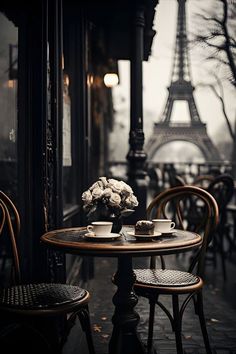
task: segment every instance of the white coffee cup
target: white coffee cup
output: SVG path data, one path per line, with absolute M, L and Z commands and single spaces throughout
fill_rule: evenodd
M 152 219 L 152 221 L 154 224 L 154 228 L 155 232 L 161 232 L 166 233 L 171 232 L 171 231 L 175 226 L 175 222 L 174 222 L 170 219 Z
M 105 236 L 110 234 L 111 232 L 113 223 L 112 222 L 104 221 L 94 221 L 96 222 L 92 222 L 91 225 L 86 226 L 89 233 L 93 233 L 98 236 Z

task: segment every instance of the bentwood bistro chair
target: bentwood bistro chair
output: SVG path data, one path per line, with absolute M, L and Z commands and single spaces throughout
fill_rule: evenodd
M 227 244 L 230 245 L 229 232 L 230 234 L 230 225 L 227 219 L 227 207 L 233 197 L 234 193 L 234 180 L 232 176 L 228 174 L 222 174 L 215 177 L 208 186 L 206 190 L 214 197 L 217 202 L 219 210 L 219 222 L 215 231 L 215 235 L 210 246 L 208 254 L 208 260 L 212 260 L 215 267 L 217 266 L 217 254 L 219 254 L 221 261 L 223 276 L 224 280 L 228 279 L 227 278 L 226 265 L 225 258 L 226 260 L 226 248 Z
M 182 339 L 182 322 L 184 311 L 192 298 L 194 302 L 195 312 L 199 317 L 202 332 L 207 354 L 211 352 L 204 315 L 202 291 L 204 283 L 204 264 L 206 249 L 210 241 L 210 236 L 218 221 L 218 207 L 216 202 L 210 193 L 198 187 L 185 185 L 171 188 L 164 191 L 153 199 L 147 209 L 147 219 L 160 218 L 168 218 L 170 208 L 172 213 L 175 206 L 176 222 L 176 229 L 188 229 L 186 214 L 188 210 L 188 204 L 192 207 L 194 202 L 196 206 L 200 203 L 202 211 L 204 207 L 203 215 L 195 229 L 198 234 L 202 235 L 202 243 L 199 249 L 195 252 L 190 265 L 187 271 L 172 269 L 166 269 L 165 262 L 161 262 L 161 269 L 156 268 L 155 257 L 151 257 L 150 268 L 146 269 L 135 269 L 136 280 L 134 289 L 138 296 L 146 297 L 149 301 L 149 322 L 148 341 L 147 345 L 149 354 L 152 350 L 153 340 L 153 331 L 155 311 L 155 305 L 158 305 L 166 314 L 170 320 L 172 328 L 175 333 L 177 353 L 183 354 Z M 162 296 L 172 296 L 172 313 L 161 301 Z M 153 209 L 155 214 L 152 214 Z
M 77 286 L 67 284 L 51 283 L 40 283 L 22 284 L 21 280 L 20 263 L 17 246 L 18 238 L 20 231 L 20 219 L 19 214 L 15 206 L 9 197 L 0 190 L 0 236 L 4 231 L 10 239 L 12 250 L 13 269 L 12 276 L 13 280 L 10 286 L 5 286 L 0 288 L 0 349 L 1 353 L 12 353 L 15 349 L 20 350 L 22 345 L 25 353 L 60 353 L 65 343 L 70 330 L 73 326 L 77 317 L 79 318 L 82 328 L 86 335 L 89 353 L 94 354 L 94 348 L 90 324 L 89 310 L 88 306 L 90 295 L 88 291 Z M 65 328 L 57 324 L 66 323 Z
M 214 180 L 214 176 L 210 175 L 200 175 L 196 177 L 193 182 L 192 185 L 199 186 L 200 188 L 207 189 L 207 188 L 212 181 Z

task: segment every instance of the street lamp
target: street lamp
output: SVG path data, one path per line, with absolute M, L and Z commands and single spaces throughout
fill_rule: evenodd
M 113 60 L 114 59 L 109 59 L 108 62 L 107 68 L 107 72 L 104 76 L 104 82 L 105 86 L 111 88 L 115 86 L 119 83 L 118 70 L 118 68 L 117 61 Z

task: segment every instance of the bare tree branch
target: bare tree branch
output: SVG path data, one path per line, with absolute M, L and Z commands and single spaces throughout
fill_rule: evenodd
M 223 20 L 223 29 L 225 36 L 225 51 L 229 62 L 229 66 L 231 70 L 234 81 L 234 85 L 236 88 L 236 67 L 234 59 L 230 46 L 230 38 L 227 26 L 228 14 L 228 5 L 227 0 L 220 0 L 223 4 L 224 13 Z
M 211 55 L 207 57 L 207 59 L 212 60 L 217 60 L 217 61 L 226 66 L 229 64 L 228 61 L 224 60 L 225 59 L 218 58 L 216 59 L 215 56 Z
M 227 126 L 229 131 L 229 133 L 233 141 L 235 141 L 236 137 L 236 134 L 235 134 L 230 122 L 230 120 L 226 111 L 226 109 L 224 97 L 224 93 L 223 86 L 221 81 L 217 76 L 216 74 L 211 72 L 211 73 L 214 77 L 216 81 L 216 83 L 208 83 L 206 84 L 200 83 L 196 86 L 209 87 L 220 102 L 223 114 L 226 121 Z M 216 84 L 217 84 L 217 85 L 219 92 L 218 92 L 216 88 Z
M 221 7 L 221 11 L 217 11 L 217 8 L 212 9 L 207 13 L 202 12 L 197 14 L 198 28 L 200 28 L 200 33 L 195 34 L 193 37 L 192 43 L 205 45 L 209 50 L 209 54 L 205 56 L 207 60 L 211 60 L 218 61 L 218 63 L 223 64 L 229 71 L 230 75 L 227 75 L 230 83 L 236 88 L 236 35 L 235 24 L 234 26 L 236 11 L 235 6 L 230 6 L 227 0 L 216 0 L 215 4 Z

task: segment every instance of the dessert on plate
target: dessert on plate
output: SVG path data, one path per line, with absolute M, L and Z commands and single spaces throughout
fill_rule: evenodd
M 154 223 L 152 221 L 144 220 L 140 220 L 136 222 L 135 227 L 135 235 L 154 235 Z

